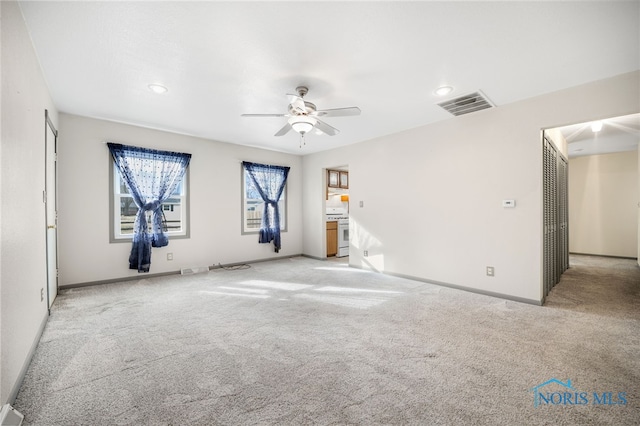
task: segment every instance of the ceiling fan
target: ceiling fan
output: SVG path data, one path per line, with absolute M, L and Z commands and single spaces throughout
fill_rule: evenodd
M 288 133 L 292 129 L 301 135 L 301 142 L 303 142 L 305 134 L 315 128 L 317 133 L 332 136 L 339 134 L 339 130 L 320 120 L 319 117 L 355 116 L 360 114 L 361 110 L 357 107 L 350 107 L 318 110 L 314 104 L 303 99 L 309 89 L 303 85 L 296 88 L 297 95 L 293 94 L 287 94 L 290 101 L 287 114 L 242 114 L 241 117 L 288 117 L 288 122 L 273 136 L 282 136 Z

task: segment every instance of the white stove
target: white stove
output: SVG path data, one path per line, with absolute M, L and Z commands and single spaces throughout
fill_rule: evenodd
M 348 214 L 345 210 L 337 208 L 327 208 L 326 215 L 326 221 L 337 221 L 338 229 L 338 249 L 336 257 L 344 257 L 349 256 L 349 218 Z
M 327 221 L 348 220 L 349 216 L 347 211 L 344 208 L 328 207 L 326 209 L 326 215 Z

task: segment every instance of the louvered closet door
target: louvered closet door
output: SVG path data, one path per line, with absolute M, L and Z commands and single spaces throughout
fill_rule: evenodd
M 545 297 L 560 279 L 561 274 L 569 267 L 568 246 L 568 163 L 556 149 L 552 142 L 545 137 L 543 143 L 543 230 L 544 234 L 543 249 L 544 274 L 543 279 L 543 293 Z
M 558 156 L 558 169 L 559 199 L 559 236 L 560 240 L 559 251 L 559 261 L 560 275 L 569 268 L 569 260 L 568 209 L 568 161 L 561 156 Z
M 544 189 L 544 291 L 546 297 L 556 281 L 556 269 L 555 264 L 556 256 L 555 231 L 557 212 L 556 210 L 555 193 L 557 173 L 557 152 L 549 140 L 544 138 L 544 159 L 543 163 Z

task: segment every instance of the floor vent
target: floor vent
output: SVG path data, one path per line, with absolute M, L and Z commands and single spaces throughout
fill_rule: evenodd
M 453 115 L 458 116 L 493 107 L 494 106 L 481 91 L 479 91 L 439 103 L 438 105 Z
M 201 267 L 181 268 L 181 275 L 192 275 L 194 274 L 208 272 L 209 268 L 205 266 Z

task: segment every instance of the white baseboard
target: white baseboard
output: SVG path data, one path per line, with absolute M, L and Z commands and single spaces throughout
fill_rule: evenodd
M 23 423 L 24 416 L 13 408 L 10 404 L 5 404 L 2 408 L 0 412 L 0 426 L 19 426 Z
M 34 354 L 49 318 L 49 313 L 46 309 L 43 318 L 41 324 L 33 341 L 30 349 L 26 357 L 22 367 L 8 397 L 4 402 L 10 404 L 14 403 L 20 389 L 25 376 L 29 367 Z M 4 426 L 5 425 L 0 423 L 0 426 Z

